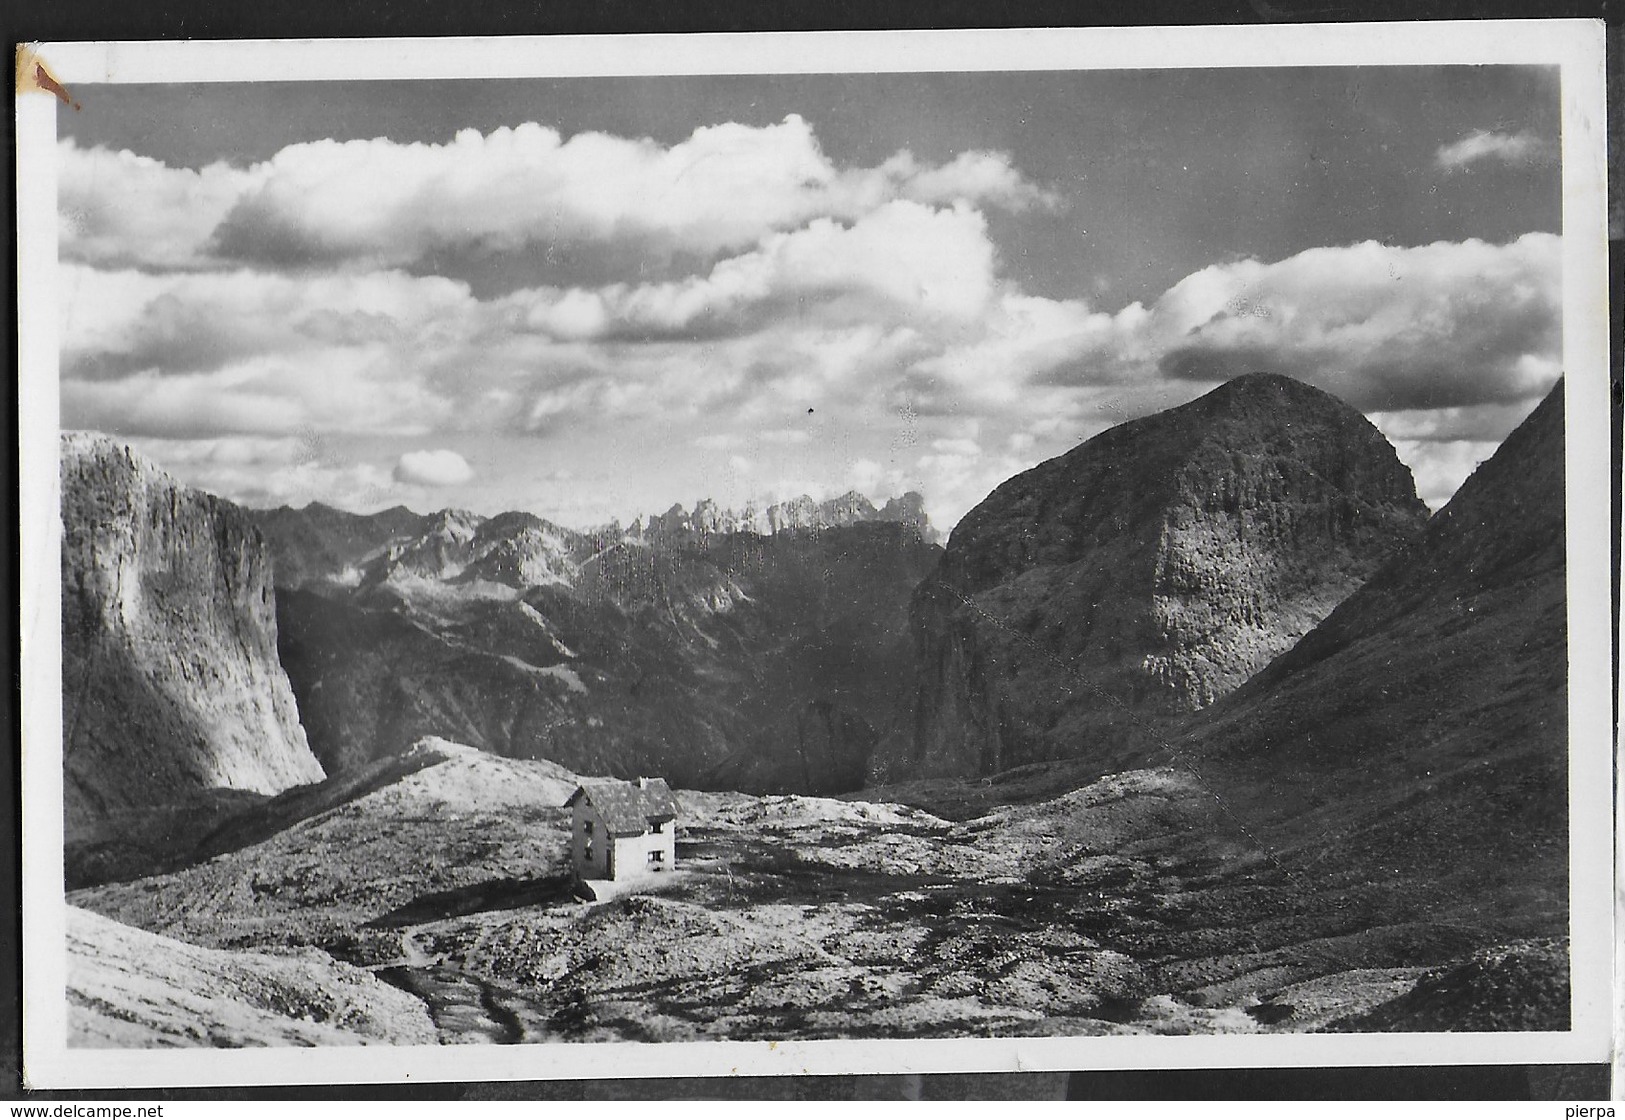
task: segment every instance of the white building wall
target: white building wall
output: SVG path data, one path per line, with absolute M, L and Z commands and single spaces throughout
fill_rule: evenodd
M 586 799 L 582 798 L 573 805 L 571 850 L 573 871 L 581 879 L 609 879 L 609 860 L 613 840 L 605 834 L 603 823 Z M 590 822 L 591 830 L 586 827 Z
M 615 879 L 621 879 L 643 875 L 667 873 L 675 868 L 675 822 L 664 822 L 659 833 L 619 837 L 615 841 Z M 654 862 L 650 861 L 650 853 L 659 853 L 659 859 Z
M 660 831 L 631 836 L 611 837 L 607 832 L 603 821 L 585 797 L 572 805 L 571 840 L 570 850 L 573 873 L 580 879 L 623 879 L 650 874 L 668 873 L 675 868 L 675 821 L 661 822 Z M 660 858 L 654 862 L 650 861 L 650 853 L 659 853 Z

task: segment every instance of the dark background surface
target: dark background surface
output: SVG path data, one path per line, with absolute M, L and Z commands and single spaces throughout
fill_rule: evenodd
M 624 0 L 486 0 L 478 5 L 453 5 L 440 0 L 381 0 L 343 5 L 312 5 L 304 0 L 261 0 L 245 5 L 220 5 L 209 0 L 162 0 L 134 5 L 127 0 L 20 0 L 0 8 L 8 43 L 32 41 L 632 33 L 1226 23 L 1337 22 L 1359 20 L 1570 17 L 1605 19 L 1609 25 L 1610 306 L 1618 310 L 1625 290 L 1625 191 L 1621 191 L 1621 110 L 1625 105 L 1625 0 L 1572 0 L 1554 3 L 1285 0 L 1216 3 L 1169 0 L 1081 5 L 1065 0 L 993 5 L 981 0 L 941 0 L 928 6 L 870 0 L 795 0 L 635 3 Z M 11 641 L 5 651 L 10 686 L 0 691 L 0 710 L 10 731 L 11 764 L 0 767 L 0 833 L 8 850 L 0 879 L 0 1063 L 0 1098 L 223 1100 L 283 1099 L 568 1100 L 751 1099 L 806 1100 L 914 1099 L 1231 1100 L 1601 1100 L 1610 1096 L 1608 1065 L 1117 1071 L 996 1075 L 950 1074 L 761 1078 L 647 1079 L 394 1086 L 326 1086 L 93 1093 L 24 1093 L 21 1087 L 20 901 L 18 643 Z M 1620 320 L 1613 312 L 1614 534 L 1619 539 L 1621 376 Z M 0 550 L 0 579 L 17 620 L 16 537 Z M 13 506 L 4 531 L 17 532 L 16 456 L 4 458 L 5 492 Z M 15 282 L 12 272 L 7 343 L 15 379 Z M 6 113 L 7 149 L 14 152 L 13 114 Z M 7 221 L 7 254 L 14 260 L 14 223 Z M 0 185 L 9 212 L 13 174 Z M 1617 623 L 1619 588 L 1616 554 L 1614 608 Z

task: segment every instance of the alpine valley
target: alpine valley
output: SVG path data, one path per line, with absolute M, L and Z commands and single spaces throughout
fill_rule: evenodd
M 940 544 L 917 493 L 876 505 L 860 494 L 729 512 L 707 499 L 632 523 L 579 532 L 524 513 L 247 509 L 187 488 L 105 435 L 62 438 L 64 708 L 70 1031 L 75 1046 L 253 1045 L 1564 1029 L 1569 1017 L 1563 385 L 1430 517 L 1392 445 L 1353 407 L 1289 377 L 1254 373 L 1179 407 L 1113 428 L 995 488 Z M 569 798 L 581 776 L 664 776 L 677 791 L 676 872 L 645 888 L 584 899 L 571 880 Z

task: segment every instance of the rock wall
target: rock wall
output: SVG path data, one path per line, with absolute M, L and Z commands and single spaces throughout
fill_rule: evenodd
M 1169 719 L 1200 709 L 1229 692 L 1299 639 L 1419 529 L 1427 516 L 1408 470 L 1369 420 L 1336 398 L 1285 377 L 1250 374 L 1180 408 L 1121 425 L 1003 484 L 958 525 L 936 572 L 914 594 L 912 621 L 919 679 L 910 726 L 886 745 L 890 777 L 982 774 L 1045 759 L 1092 757 L 1109 766 L 1125 763 Z
M 263 537 L 245 514 L 227 501 L 185 487 L 104 435 L 65 434 L 61 446 L 63 693 L 66 834 L 69 845 L 137 845 L 154 832 L 184 831 L 189 807 L 201 792 L 223 790 L 268 794 L 325 777 L 300 725 L 292 691 L 278 659 L 271 563 Z
M 1196 718 L 1177 745 L 1266 838 L 1278 828 L 1283 859 L 1297 846 L 1303 860 L 1373 876 L 1427 876 L 1429 899 L 1458 899 L 1509 924 L 1508 936 L 1556 936 L 1566 932 L 1568 830 L 1567 616 L 1563 398 L 1560 384 L 1412 541 L 1304 639 L 1238 690 Z

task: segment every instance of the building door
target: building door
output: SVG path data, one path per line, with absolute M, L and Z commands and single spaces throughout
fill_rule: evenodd
M 612 835 L 606 831 L 605 860 L 606 871 L 605 875 L 608 880 L 614 880 L 616 876 L 615 867 L 615 845 Z

